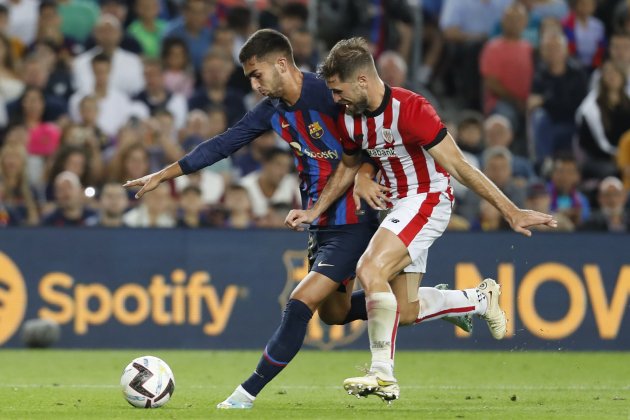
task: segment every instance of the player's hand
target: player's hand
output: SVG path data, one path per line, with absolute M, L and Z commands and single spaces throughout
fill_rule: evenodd
M 529 237 L 533 234 L 528 228 L 529 227 L 542 225 L 553 228 L 556 228 L 558 224 L 556 220 L 551 215 L 531 210 L 526 210 L 520 209 L 515 214 L 508 218 L 508 221 L 514 231 Z
M 316 218 L 310 210 L 298 210 L 294 209 L 289 212 L 285 220 L 285 225 L 289 228 L 296 231 L 305 231 L 304 225 L 310 224 Z
M 137 187 L 142 187 L 135 195 L 136 199 L 140 198 L 147 192 L 149 192 L 157 188 L 161 182 L 161 176 L 160 172 L 156 172 L 134 180 L 128 181 L 122 186 L 126 188 Z
M 363 174 L 358 174 L 355 178 L 355 182 L 353 192 L 353 198 L 356 206 L 356 210 L 361 210 L 361 199 L 365 200 L 370 207 L 376 210 L 384 210 L 386 206 L 386 203 L 392 200 L 385 195 L 390 191 L 390 189 L 376 182 L 368 176 Z

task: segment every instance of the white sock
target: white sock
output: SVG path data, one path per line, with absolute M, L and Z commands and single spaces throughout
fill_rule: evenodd
M 366 300 L 368 319 L 368 332 L 370 343 L 370 348 L 372 355 L 372 361 L 371 370 L 385 375 L 390 378 L 393 378 L 395 343 L 399 319 L 399 313 L 397 301 L 394 294 L 390 292 L 379 292 L 366 296 Z
M 249 402 L 253 402 L 256 398 L 257 397 L 253 396 L 246 391 L 242 386 L 243 385 L 239 385 L 233 393 L 231 397 L 232 398 L 239 400 L 237 401 Z
M 481 314 L 485 313 L 487 303 L 483 308 L 479 300 L 478 295 L 484 296 L 483 301 L 486 303 L 484 294 L 478 294 L 476 289 L 456 290 L 441 290 L 431 287 L 420 287 L 418 290 L 418 295 L 420 306 L 419 314 L 416 323 L 424 322 L 439 319 L 448 316 L 462 316 L 468 314 Z

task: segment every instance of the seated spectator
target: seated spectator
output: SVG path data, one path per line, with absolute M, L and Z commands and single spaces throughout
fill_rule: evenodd
M 72 58 L 80 53 L 84 52 L 84 45 L 74 38 L 63 33 L 62 28 L 62 18 L 59 12 L 59 7 L 56 1 L 52 0 L 43 0 L 39 6 L 39 11 L 38 28 L 35 41 L 33 45 L 39 43 L 48 43 L 56 53 L 59 64 L 66 68 L 70 67 Z M 68 97 L 72 92 L 68 92 Z
M 172 201 L 168 184 L 162 184 L 150 194 L 146 194 L 139 200 L 139 204 L 134 208 L 125 213 L 123 217 L 125 224 L 131 227 L 140 227 L 145 228 L 150 227 L 167 228 L 174 227 L 176 222 L 172 215 Z
M 551 208 L 551 202 L 552 198 L 546 184 L 540 181 L 532 181 L 527 188 L 527 198 L 525 202 L 525 207 L 528 209 L 553 215 L 554 219 L 558 222 L 557 228 L 553 228 L 543 225 L 534 227 L 535 230 L 542 231 L 552 231 L 571 232 L 575 230 L 575 227 L 573 223 L 565 214 L 552 211 Z
M 193 186 L 199 189 L 201 193 L 201 199 L 203 204 L 209 206 L 213 206 L 218 204 L 223 196 L 225 191 L 225 185 L 228 185 L 222 175 L 212 171 L 207 167 L 192 174 L 178 177 L 175 180 L 175 185 L 176 191 L 180 194 L 189 187 Z
M 626 131 L 630 130 L 630 97 L 625 93 L 626 80 L 624 71 L 613 63 L 609 61 L 602 66 L 602 75 L 598 91 L 591 91 L 578 108 L 576 115 L 580 151 L 584 155 L 581 159 L 583 166 L 583 177 L 588 178 L 596 178 L 600 179 L 610 175 L 615 175 L 617 171 L 615 159 L 620 138 Z
M 37 205 L 36 193 L 29 180 L 27 169 L 27 153 L 24 145 L 6 142 L 0 149 L 0 177 L 2 181 L 3 192 L 1 201 L 5 208 L 5 211 L 11 216 L 12 224 L 24 224 L 33 226 L 39 224 L 39 213 Z
M 214 2 L 211 3 L 205 0 L 184 0 L 183 5 L 182 15 L 176 19 L 172 20 L 167 27 L 164 34 L 164 38 L 179 38 L 185 42 L 193 65 L 196 71 L 200 71 L 203 59 L 207 51 L 211 48 L 212 44 L 213 31 L 208 25 L 211 16 L 214 12 Z
M 576 159 L 570 155 L 560 155 L 554 159 L 551 173 L 551 177 L 548 187 L 551 197 L 551 203 L 550 208 L 552 212 L 557 212 L 563 214 L 571 220 L 573 224 L 577 227 L 581 226 L 582 222 L 586 220 L 590 217 L 590 206 L 588 200 L 584 194 L 577 189 L 581 182 L 580 171 Z
M 569 42 L 569 53 L 574 56 L 589 73 L 594 69 L 600 66 L 604 58 L 606 41 L 605 34 L 605 28 L 603 24 L 600 20 L 593 16 L 596 9 L 597 4 L 596 0 L 575 0 L 573 10 L 562 23 Z
M 478 219 L 473 222 L 470 228 L 471 231 L 491 232 L 494 231 L 506 231 L 510 230 L 510 227 L 499 211 L 495 207 L 485 200 L 482 199 L 479 203 L 479 212 Z
M 2 177 L 0 174 L 0 228 L 5 228 L 11 226 L 19 226 L 22 222 L 21 218 L 10 205 L 7 204 L 4 199 L 4 194 L 5 188 Z
M 502 36 L 491 40 L 483 47 L 480 58 L 480 71 L 483 78 L 484 96 L 484 111 L 486 115 L 497 113 L 503 115 L 509 119 L 515 131 L 519 132 L 522 128 L 522 122 L 526 108 L 526 101 L 530 91 L 534 67 L 532 46 L 521 38 L 522 33 L 527 21 L 527 12 L 523 5 L 517 2 L 507 8 L 502 19 Z
M 25 44 L 18 38 L 9 34 L 9 15 L 10 11 L 6 4 L 0 3 L 0 34 L 4 35 L 8 38 L 9 49 L 12 53 L 14 57 L 20 57 L 23 55 L 25 48 Z
M 112 146 L 112 139 L 100 128 L 98 120 L 99 116 L 99 99 L 95 94 L 91 94 L 83 97 L 79 102 L 78 117 L 78 122 L 75 123 L 84 130 L 85 137 L 91 140 L 94 139 L 103 153 L 108 147 Z
M 525 187 L 516 182 L 512 176 L 512 154 L 506 147 L 496 146 L 485 150 L 482 156 L 483 168 L 484 174 L 500 188 L 503 193 L 519 207 L 523 206 L 525 201 L 526 193 Z M 480 205 L 481 198 L 469 189 L 467 191 L 463 198 L 459 200 L 459 205 L 456 201 L 456 212 L 464 217 L 472 223 L 479 219 Z
M 85 205 L 85 198 L 82 186 L 78 176 L 72 172 L 67 171 L 59 173 L 54 180 L 54 192 L 56 209 L 43 217 L 42 226 L 53 226 L 57 227 L 76 226 L 85 226 L 87 219 L 96 215 L 96 212 Z
M 6 30 L 7 35 L 18 38 L 24 45 L 29 45 L 34 41 L 37 29 L 38 11 L 39 2 L 34 0 L 21 0 L 19 1 L 3 1 L 9 11 L 8 18 L 8 26 Z
M 311 32 L 304 27 L 301 27 L 291 32 L 290 32 L 288 36 L 292 46 L 294 58 L 296 65 L 300 70 L 313 72 L 316 71 L 319 60 L 316 47 L 316 43 Z M 401 85 L 393 85 L 396 86 L 403 86 Z
M 0 128 L 8 126 L 9 120 L 9 116 L 6 109 L 7 104 L 19 98 L 24 88 L 24 84 L 17 75 L 15 64 L 15 58 L 8 38 L 4 33 L 0 32 Z
M 91 93 L 95 88 L 95 76 L 92 67 L 94 56 L 103 55 L 109 58 L 110 66 L 109 87 L 115 89 L 128 96 L 132 96 L 140 92 L 144 87 L 144 80 L 141 60 L 137 55 L 121 48 L 120 43 L 122 35 L 121 22 L 111 14 L 101 16 L 94 29 L 96 46 L 76 57 L 73 66 L 74 81 L 78 92 Z
M 118 22 L 120 22 L 122 30 L 127 24 L 128 8 L 128 4 L 127 0 L 99 0 L 100 10 L 100 15 L 102 16 L 109 15 L 115 17 Z M 124 50 L 136 55 L 140 55 L 142 52 L 142 47 L 135 37 L 124 31 L 122 31 L 119 46 Z M 93 33 L 84 43 L 87 49 L 93 48 L 97 43 L 97 42 Z
M 89 168 L 89 174 L 87 178 L 81 182 L 85 185 L 96 186 L 101 184 L 104 173 L 105 162 L 101 150 L 101 145 L 99 141 L 90 130 L 77 124 L 70 123 L 65 128 L 63 133 L 61 142 L 62 144 L 61 148 L 76 148 L 82 151 L 87 158 L 87 165 Z
M 121 132 L 121 143 L 111 160 L 107 172 L 110 181 L 117 182 L 122 184 L 129 180 L 136 179 L 145 176 L 149 172 L 149 153 L 145 147 L 128 127 Z M 128 188 L 127 191 L 131 206 L 136 204 L 135 194 L 139 191 L 139 188 Z
M 255 218 L 261 218 L 266 216 L 269 211 L 269 206 L 273 203 L 282 203 L 293 206 L 291 208 L 298 208 L 301 202 L 298 179 L 296 175 L 291 172 L 293 165 L 293 158 L 289 152 L 278 148 L 273 148 L 266 153 L 260 170 L 253 172 L 242 178 L 240 183 L 248 192 L 250 196 L 252 204 L 252 211 Z
M 43 85 L 45 97 L 55 98 L 60 105 L 67 109 L 67 104 L 70 97 L 74 91 L 71 68 L 66 62 L 59 57 L 63 53 L 56 45 L 49 41 L 39 41 L 31 46 L 31 54 L 38 58 L 47 69 L 46 72 L 47 79 Z M 67 59 L 70 61 L 71 57 Z
M 454 135 L 457 143 L 462 151 L 467 161 L 476 168 L 480 168 L 480 162 L 479 158 L 483 150 L 483 137 L 481 122 L 481 115 L 473 112 L 467 112 L 461 119 L 457 125 Z M 453 187 L 455 196 L 458 200 L 465 195 L 468 189 L 456 179 L 451 178 L 451 184 Z
M 256 225 L 258 228 L 262 228 L 279 229 L 285 228 L 285 220 L 287 215 L 294 207 L 285 203 L 275 203 L 270 205 L 269 210 L 266 216 L 262 218 L 257 220 Z
M 175 93 L 171 93 L 165 88 L 163 71 L 161 63 L 157 60 L 148 59 L 144 61 L 144 67 L 145 89 L 133 98 L 136 101 L 143 103 L 148 109 L 150 115 L 155 116 L 157 110 L 166 110 L 173 115 L 176 129 L 180 129 L 184 126 L 188 109 L 186 98 L 182 95 Z
M 562 33 L 550 32 L 543 37 L 541 45 L 541 55 L 542 61 L 536 70 L 531 93 L 528 99 L 528 109 L 530 113 L 531 128 L 535 150 L 536 159 L 538 166 L 558 153 L 571 151 L 573 139 L 575 132 L 575 113 L 579 104 L 586 95 L 586 75 L 580 66 L 568 57 L 567 40 Z
M 246 147 L 236 152 L 232 157 L 232 161 L 234 166 L 234 170 L 236 178 L 240 178 L 245 176 L 252 172 L 260 169 L 266 152 L 278 146 L 279 143 L 274 132 L 270 131 L 261 135 Z
M 599 185 L 597 200 L 599 205 L 599 209 L 593 212 L 590 218 L 586 220 L 582 226 L 582 230 L 590 230 L 610 232 L 630 232 L 630 215 L 626 206 L 628 199 L 628 194 L 624 187 L 622 181 L 615 177 L 608 177 L 603 179 Z
M 210 51 L 203 60 L 201 75 L 202 85 L 198 88 L 190 99 L 188 104 L 190 109 L 198 109 L 205 110 L 213 106 L 222 106 L 226 111 L 228 118 L 228 123 L 230 126 L 237 122 L 245 114 L 245 110 L 243 102 L 243 94 L 241 91 L 228 87 L 227 83 L 234 68 L 234 64 L 231 57 L 216 51 Z
M 108 182 L 101 189 L 98 202 L 99 203 L 98 214 L 86 220 L 86 225 L 93 227 L 119 228 L 127 226 L 123 219 L 123 216 L 128 207 L 128 200 L 127 193 L 120 183 Z
M 135 11 L 137 18 L 129 26 L 127 30 L 130 35 L 139 43 L 142 49 L 142 54 L 147 57 L 156 59 L 160 56 L 160 52 L 162 37 L 168 23 L 158 18 L 160 6 L 160 0 L 136 0 L 135 5 Z
M 309 13 L 307 5 L 296 1 L 288 1 L 281 9 L 278 18 L 279 31 L 287 36 L 288 36 L 295 31 L 307 26 Z
M 609 55 L 609 59 L 618 66 L 623 69 L 626 75 L 626 93 L 630 96 L 630 30 L 626 31 L 620 31 L 612 34 L 608 49 Z M 598 68 L 593 71 L 590 82 L 590 89 L 591 91 L 599 89 L 602 68 Z
M 182 40 L 178 38 L 166 38 L 162 44 L 162 51 L 161 58 L 163 66 L 164 87 L 171 93 L 182 94 L 185 98 L 190 99 L 194 91 L 195 80 L 193 68 L 187 48 L 186 43 Z
M 487 118 L 484 123 L 484 127 L 485 147 L 491 147 L 500 146 L 510 149 L 514 138 L 514 134 L 509 120 L 503 116 L 498 114 L 494 114 Z M 530 160 L 517 154 L 513 154 L 512 159 L 512 175 L 515 179 L 527 183 L 535 177 L 535 172 Z
M 90 168 L 90 161 L 87 150 L 83 147 L 66 145 L 61 147 L 55 155 L 51 165 L 49 174 L 47 178 L 49 182 L 45 191 L 45 199 L 50 202 L 54 200 L 55 186 L 54 181 L 59 173 L 63 172 L 71 172 L 78 176 L 82 186 L 91 186 L 95 185 L 95 181 L 92 176 Z
M 90 95 L 94 95 L 98 101 L 98 111 L 97 124 L 99 129 L 108 136 L 115 136 L 118 131 L 130 118 L 135 117 L 142 119 L 148 117 L 148 110 L 143 106 L 133 103 L 125 93 L 117 89 L 114 84 L 110 83 L 110 79 L 113 74 L 112 61 L 108 55 L 101 53 L 91 57 L 91 68 L 90 72 L 93 76 L 94 82 L 94 87 L 88 91 L 86 90 L 79 90 L 71 97 L 69 106 L 71 119 L 77 122 L 82 123 L 79 112 L 79 104 L 84 97 Z
M 255 227 L 252 210 L 252 202 L 248 192 L 243 186 L 237 185 L 231 185 L 226 190 L 224 200 L 225 219 L 222 226 L 237 229 L 247 229 Z
M 206 213 L 204 210 L 204 203 L 202 199 L 202 193 L 200 188 L 194 185 L 189 185 L 180 192 L 179 205 L 176 227 L 192 228 L 207 227 L 211 226 Z
M 501 19 L 505 10 L 510 4 L 511 0 L 493 0 L 485 2 L 480 2 L 476 0 L 445 0 L 440 19 L 440 27 L 444 34 L 452 75 L 454 91 L 462 95 L 466 106 L 475 109 L 479 109 L 480 102 L 479 93 L 480 78 L 479 69 L 479 55 L 482 48 L 495 26 Z

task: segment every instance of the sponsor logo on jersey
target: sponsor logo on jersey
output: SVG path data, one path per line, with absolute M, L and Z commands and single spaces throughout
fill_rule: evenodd
M 390 144 L 394 143 L 394 136 L 391 129 L 384 129 L 386 128 L 382 129 L 382 135 L 385 141 L 385 142 Z
M 316 121 L 309 125 L 308 128 L 310 136 L 314 139 L 318 139 L 322 137 L 324 133 L 324 131 L 318 121 Z
M 391 148 L 389 149 L 368 149 L 366 150 L 369 156 L 374 158 L 391 157 L 397 156 L 395 149 Z
M 295 142 L 289 142 L 290 145 L 298 156 L 303 156 L 305 155 L 311 158 L 316 159 L 324 159 L 337 160 L 339 159 L 339 155 L 338 151 L 332 150 L 327 150 L 318 152 L 314 152 L 307 148 L 303 148 L 299 143 Z
M 321 321 L 317 312 L 315 312 L 308 326 L 304 344 L 316 347 L 323 350 L 328 350 L 339 347 L 345 346 L 355 341 L 363 334 L 367 327 L 367 323 L 360 321 L 355 321 L 346 325 L 334 325 L 330 326 Z M 283 255 L 283 261 L 287 271 L 287 279 L 283 290 L 280 295 L 279 301 L 281 310 L 283 310 L 292 292 L 302 279 L 308 274 L 309 268 L 307 251 L 286 250 Z
M 24 317 L 27 305 L 27 294 L 26 285 L 23 277 L 17 265 L 5 254 L 0 252 L 0 346 L 10 339 L 18 329 Z

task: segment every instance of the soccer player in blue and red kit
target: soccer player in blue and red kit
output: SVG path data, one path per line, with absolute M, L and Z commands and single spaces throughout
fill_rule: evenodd
M 289 144 L 294 153 L 302 184 L 303 208 L 313 207 L 337 165 L 343 151 L 336 123 L 341 107 L 335 103 L 324 81 L 311 73 L 301 72 L 294 63 L 291 45 L 285 36 L 273 30 L 260 30 L 253 34 L 241 49 L 239 57 L 246 75 L 251 81 L 252 87 L 266 97 L 234 126 L 222 134 L 204 142 L 183 158 L 160 171 L 126 183 L 125 187 L 141 186 L 137 198 L 156 188 L 160 183 L 184 174 L 192 173 L 225 158 L 269 130 L 275 131 Z M 322 320 L 330 324 L 343 324 L 359 319 L 368 319 L 363 291 L 351 293 L 356 264 L 378 226 L 377 216 L 374 210 L 366 206 L 358 211 L 351 188 L 316 219 L 312 221 L 309 231 L 310 271 L 293 292 L 286 306 L 281 324 L 269 341 L 254 373 L 235 390 L 218 408 L 251 408 L 256 395 L 295 357 L 303 342 L 308 323 L 317 308 Z M 471 313 L 476 306 L 472 301 L 461 307 L 461 291 L 441 290 L 434 288 L 407 289 L 406 273 L 401 273 L 400 287 L 394 290 L 401 303 L 399 324 L 412 324 L 453 315 Z M 367 172 L 374 170 L 367 163 Z

